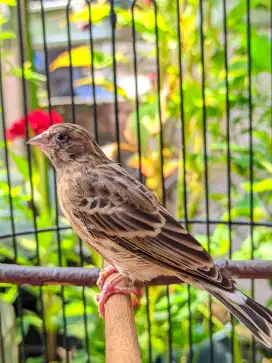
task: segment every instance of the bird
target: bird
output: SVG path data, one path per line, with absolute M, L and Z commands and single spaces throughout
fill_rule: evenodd
M 205 291 L 222 303 L 234 316 L 250 330 L 253 335 L 267 347 L 272 348 L 272 312 L 240 291 L 237 287 L 235 281 L 217 268 L 212 258 L 204 248 L 164 207 L 152 191 L 133 177 L 120 165 L 108 159 L 92 135 L 80 125 L 65 123 L 51 126 L 47 130 L 28 141 L 30 145 L 39 147 L 50 160 L 56 171 L 59 203 L 63 213 L 78 236 L 108 261 L 111 265 L 100 278 L 101 293 L 98 297 L 98 301 L 102 307 L 110 295 L 114 293 L 136 294 L 135 283 L 143 284 L 159 276 L 176 276 L 181 280 Z M 105 284 L 105 276 L 114 272 L 118 273 L 109 284 Z M 121 282 L 126 280 L 130 282 L 128 286 L 120 286 Z M 103 306 L 99 312 L 103 315 Z

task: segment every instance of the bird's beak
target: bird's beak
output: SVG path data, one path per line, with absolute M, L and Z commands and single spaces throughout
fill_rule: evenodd
M 49 144 L 49 139 L 46 133 L 41 133 L 41 134 L 36 136 L 28 141 L 27 144 L 29 144 L 33 146 L 43 147 Z

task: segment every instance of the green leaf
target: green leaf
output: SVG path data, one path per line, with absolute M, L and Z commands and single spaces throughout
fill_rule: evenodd
M 8 303 L 14 303 L 15 300 L 17 296 L 18 292 L 18 287 L 16 286 L 12 286 L 12 287 L 8 289 L 3 293 L 0 294 L 1 300 L 2 300 Z
M 9 148 L 9 152 L 19 171 L 23 176 L 25 180 L 25 181 L 29 181 L 29 166 L 28 161 L 24 158 L 15 153 L 10 149 Z
M 22 68 L 12 68 L 8 74 L 11 76 L 13 75 L 18 77 L 20 78 L 24 77 L 24 78 L 37 84 L 38 84 L 41 82 L 45 82 L 47 77 L 42 74 L 35 72 L 32 68 L 32 66 L 30 62 L 25 62 L 24 66 L 24 70 L 23 72 Z
M 141 141 L 141 148 L 144 154 L 148 151 L 149 141 L 151 137 L 155 135 L 159 131 L 158 108 L 158 104 L 157 101 L 143 104 L 139 108 L 139 122 Z M 137 145 L 138 122 L 137 121 L 137 113 L 133 112 L 127 126 L 125 133 L 127 139 L 131 144 Z
M 7 20 L 3 15 L 3 13 L 2 15 L 0 11 L 0 26 L 6 23 L 7 21 Z
M 33 358 L 28 358 L 26 362 L 29 363 L 43 363 L 44 361 L 44 357 L 35 357 Z
M 264 243 L 266 244 L 261 244 L 258 248 L 256 252 L 257 252 L 257 256 L 255 257 L 261 258 L 267 260 L 271 260 L 272 258 L 272 243 Z M 256 253 L 255 254 L 256 256 Z
M 15 34 L 13 32 L 9 32 L 7 31 L 5 32 L 0 32 L 0 40 L 15 39 Z
M 225 225 L 217 225 L 212 235 L 212 240 L 211 247 L 213 256 L 219 256 L 219 258 L 220 258 L 224 257 L 228 250 L 229 246 L 229 231 L 227 226 Z
M 256 193 L 264 192 L 268 191 L 272 191 L 272 178 L 270 178 L 257 182 L 255 182 L 252 184 L 253 192 Z M 244 189 L 248 192 L 250 192 L 251 186 L 251 185 L 249 182 L 245 182 L 241 184 Z
M 24 314 L 23 323 L 25 332 L 27 332 L 30 326 L 32 326 L 38 329 L 39 330 L 41 330 L 43 326 L 43 322 L 41 318 L 33 312 L 29 310 L 24 310 Z
M 229 27 L 238 26 L 242 24 L 246 17 L 246 13 L 247 9 L 246 6 L 246 2 L 243 0 L 239 0 L 241 1 L 236 1 L 235 4 L 228 13 L 228 16 L 227 23 Z M 260 0 L 251 0 L 250 4 L 251 8 L 257 8 L 260 4 Z
M 155 17 L 153 8 L 145 9 L 141 9 L 135 6 L 134 15 L 134 19 L 135 27 L 136 31 L 142 33 L 142 35 L 148 34 L 149 35 L 155 36 Z M 168 23 L 165 18 L 159 12 L 157 15 L 157 25 L 160 32 L 160 39 L 161 39 L 167 36 L 168 40 L 175 36 L 173 29 Z M 116 9 L 117 17 L 117 22 L 119 26 L 124 27 L 131 27 L 132 23 L 132 15 L 131 11 Z
M 16 0 L 0 0 L 0 4 L 4 4 L 10 6 L 16 6 Z
M 87 6 L 82 10 L 73 12 L 70 16 L 70 21 L 73 23 L 88 25 L 91 18 L 92 24 L 96 24 L 100 22 L 106 18 L 110 15 L 110 4 L 92 4 L 90 7 L 91 11 L 91 15 L 90 17 L 90 12 Z M 154 36 L 155 34 L 155 21 L 154 10 L 149 8 L 141 9 L 135 6 L 134 16 L 136 31 L 142 33 L 143 35 L 148 34 Z M 132 20 L 131 10 L 125 10 L 117 8 L 116 7 L 115 11 L 117 15 L 117 20 L 118 26 L 124 27 L 131 26 Z M 157 21 L 158 28 L 161 32 L 161 37 L 167 35 L 172 38 L 175 34 L 171 26 L 169 26 L 164 16 L 159 13 L 158 12 Z
M 49 294 L 44 294 L 44 308 L 46 313 L 44 318 L 45 322 L 45 326 L 48 332 L 54 332 L 57 330 L 58 322 L 60 327 L 62 326 L 62 302 L 60 297 L 54 294 L 48 293 Z
M 203 316 L 204 315 L 206 319 L 209 319 L 210 315 L 210 311 L 208 307 L 204 304 L 199 304 L 198 308 L 198 312 L 199 310 Z M 224 329 L 224 325 L 217 317 L 213 315 L 212 318 L 213 324 L 219 329 Z
M 256 229 L 253 231 L 254 253 L 255 257 L 267 260 L 271 259 L 271 250 L 272 252 L 271 245 L 271 235 L 266 228 L 261 228 L 257 230 Z M 233 259 L 239 259 L 243 260 L 250 259 L 251 257 L 252 244 L 252 240 L 250 235 L 248 235 L 244 240 L 242 243 L 240 250 L 235 251 L 233 254 Z
M 254 137 L 260 140 L 263 147 L 263 143 L 266 148 L 272 147 L 271 146 L 271 135 L 266 131 L 253 130 L 252 133 L 253 137 Z M 246 130 L 247 133 L 251 132 L 248 130 Z
M 14 258 L 14 251 L 10 247 L 2 246 L 0 244 L 0 261 L 3 259 L 8 258 L 11 260 L 15 259 Z M 18 264 L 25 265 L 29 264 L 30 263 L 28 258 L 25 256 L 19 251 L 18 260 L 17 259 Z
M 260 161 L 260 162 L 264 168 L 268 170 L 270 174 L 271 173 L 272 175 L 272 163 L 267 161 Z
M 83 10 L 72 12 L 72 13 L 69 18 L 70 18 L 71 23 L 80 23 L 89 24 L 91 18 L 91 20 L 92 24 L 96 24 L 100 22 L 110 15 L 110 5 L 108 4 L 92 4 L 90 7 L 86 6 Z
M 34 239 L 25 237 L 22 237 L 18 238 L 18 240 L 19 243 L 24 249 L 32 251 L 36 251 L 37 247 L 36 241 Z
M 77 302 L 72 302 L 66 305 L 65 310 L 66 316 L 69 317 L 77 317 L 83 315 L 84 315 L 84 305 L 82 301 L 75 301 Z M 90 306 L 86 306 L 86 313 L 89 314 L 93 312 L 93 310 Z
M 51 244 L 55 235 L 55 232 L 42 232 L 42 233 L 39 238 L 40 238 L 41 241 L 42 239 L 41 252 L 46 254 L 49 250 Z M 39 229 L 51 227 L 53 223 L 53 221 L 47 213 L 44 213 L 39 216 L 36 218 L 37 226 Z M 53 215 L 53 210 L 52 213 L 51 215 Z
M 251 51 L 252 67 L 258 69 L 258 71 L 267 72 L 271 73 L 271 39 L 269 39 L 269 37 L 264 35 L 260 35 L 256 33 L 251 36 Z
M 231 210 L 231 219 L 234 220 L 242 217 L 249 218 L 250 218 L 250 198 L 249 194 L 246 194 L 242 199 L 237 202 L 235 206 Z M 256 196 L 254 194 L 253 203 L 254 212 L 253 210 L 255 222 L 261 219 L 259 218 L 266 217 L 266 211 L 264 210 L 262 205 Z M 228 221 L 228 212 L 226 212 L 222 215 L 221 219 L 224 221 Z
M 240 77 L 245 77 L 247 74 L 247 64 L 248 62 L 247 57 L 238 55 L 240 56 L 234 56 L 231 60 L 229 66 L 228 72 L 229 82 L 233 82 Z M 224 79 L 225 77 L 225 71 L 223 71 L 219 74 L 221 74 L 221 78 Z

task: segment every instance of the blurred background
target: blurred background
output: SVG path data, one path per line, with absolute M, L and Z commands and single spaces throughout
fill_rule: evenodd
M 256 258 L 272 260 L 272 120 L 271 111 L 272 89 L 272 2 L 268 0 L 142 0 L 136 1 L 0 0 L 0 262 L 24 265 L 101 267 L 102 260 L 75 236 L 60 211 L 57 202 L 54 172 L 45 157 L 37 150 L 31 150 L 24 145 L 27 139 L 47 129 L 51 124 L 69 122 L 81 124 L 93 133 L 109 158 L 122 164 L 134 176 L 146 184 L 176 217 L 210 252 L 216 260 L 231 258 L 241 260 Z M 96 363 L 104 361 L 104 323 L 98 316 L 95 298 L 97 288 L 49 286 L 41 288 L 0 284 L 0 363 L 32 363 L 51 362 Z M 272 362 L 272 353 L 253 340 L 248 331 L 205 293 L 182 284 L 147 288 L 140 308 L 135 311 L 137 329 L 143 362 L 212 362 L 217 363 Z M 271 282 L 262 280 L 255 282 L 242 280 L 237 282 L 245 292 L 254 296 L 256 300 L 272 307 Z

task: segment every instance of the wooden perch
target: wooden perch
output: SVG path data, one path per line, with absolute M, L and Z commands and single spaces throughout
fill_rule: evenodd
M 61 267 L 52 267 L 26 266 L 10 264 L 0 264 L 0 283 L 11 283 L 19 285 L 29 285 L 33 286 L 52 285 L 73 285 L 90 287 L 95 285 L 99 274 L 99 269 L 97 268 Z M 268 260 L 233 261 L 227 260 L 216 262 L 217 267 L 226 274 L 234 278 L 247 279 L 272 279 L 272 261 Z M 177 277 L 171 276 L 161 276 L 146 284 L 148 286 L 153 286 L 175 284 L 180 284 L 181 282 Z
M 106 353 L 106 363 L 140 363 L 141 359 L 136 330 L 132 305 L 130 296 L 121 294 L 113 294 L 108 299 L 105 305 L 105 331 Z M 109 283 L 117 274 L 112 274 L 107 278 L 106 283 Z

